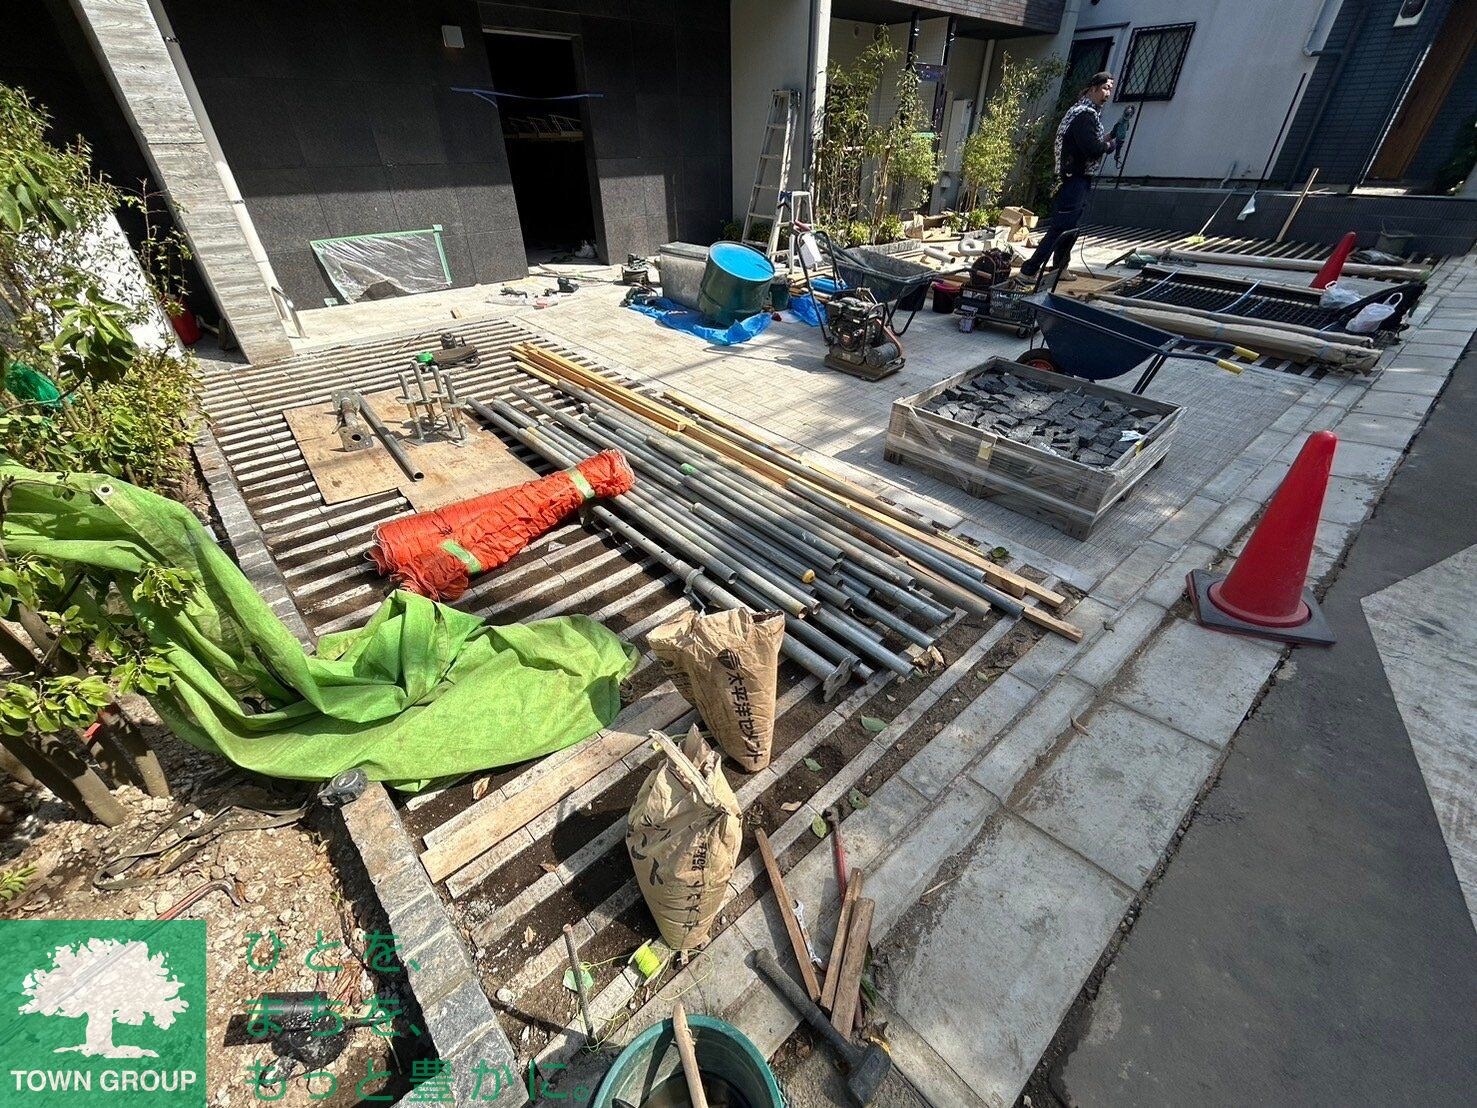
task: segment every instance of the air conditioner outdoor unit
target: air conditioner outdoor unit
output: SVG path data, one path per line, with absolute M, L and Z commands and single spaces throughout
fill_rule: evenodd
M 1419 22 L 1428 4 L 1426 0 L 1404 0 L 1396 15 L 1393 26 L 1397 28 L 1411 26 Z

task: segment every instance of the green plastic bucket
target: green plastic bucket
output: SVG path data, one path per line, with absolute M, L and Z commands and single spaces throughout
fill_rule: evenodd
M 688 1015 L 688 1023 L 693 1036 L 696 1056 L 700 1070 L 725 1080 L 750 1108 L 785 1108 L 778 1082 L 763 1056 L 746 1036 L 725 1021 L 702 1015 Z M 615 1108 L 617 1100 L 637 1108 L 659 1088 L 674 1078 L 681 1080 L 681 1063 L 670 1020 L 659 1022 L 640 1034 L 615 1060 L 596 1092 L 590 1108 Z
M 774 265 L 760 252 L 738 243 L 720 242 L 711 247 L 699 291 L 699 309 L 722 326 L 728 326 L 738 320 L 754 315 L 762 310 L 775 273 Z

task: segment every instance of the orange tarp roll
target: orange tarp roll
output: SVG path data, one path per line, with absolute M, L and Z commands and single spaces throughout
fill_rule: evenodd
M 379 571 L 391 577 L 399 586 L 434 600 L 455 600 L 465 592 L 472 576 L 503 564 L 585 502 L 627 492 L 634 484 L 633 473 L 621 452 L 612 449 L 590 457 L 569 470 L 424 513 L 380 525 L 375 532 L 376 544 L 369 553 Z

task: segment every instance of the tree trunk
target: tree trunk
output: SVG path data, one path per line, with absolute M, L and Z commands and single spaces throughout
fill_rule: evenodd
M 40 782 L 21 761 L 5 747 L 0 747 L 0 771 L 8 775 L 27 789 L 40 787 Z
M 143 733 L 119 703 L 115 702 L 106 707 L 99 713 L 100 733 L 107 736 L 130 758 L 140 780 L 140 785 L 151 797 L 166 797 L 171 795 L 171 788 L 156 753 Z
M 126 819 L 127 813 L 119 801 L 111 795 L 106 785 L 86 761 L 61 738 L 53 736 L 43 738 L 32 735 L 22 737 L 0 736 L 0 744 L 10 751 L 35 777 L 81 817 L 91 817 L 109 826 L 116 826 Z
M 111 1010 L 105 1009 L 101 1011 L 87 1013 L 86 1039 L 83 1048 L 83 1053 L 90 1056 L 112 1057 L 116 1049 L 112 1040 L 113 1018 Z

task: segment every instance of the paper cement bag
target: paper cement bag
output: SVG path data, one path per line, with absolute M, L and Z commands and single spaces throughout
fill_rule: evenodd
M 768 766 L 773 735 L 779 652 L 785 629 L 783 613 L 756 614 L 746 609 L 732 609 L 703 615 L 690 610 L 653 630 L 647 638 L 651 649 L 678 691 L 697 709 L 722 750 L 749 774 Z
M 723 774 L 718 753 L 710 748 L 693 726 L 680 750 L 661 732 L 651 733 L 665 756 L 641 786 L 629 814 L 626 845 L 642 894 L 665 942 L 683 954 L 704 944 L 721 905 L 739 853 L 742 829 L 739 806 Z

